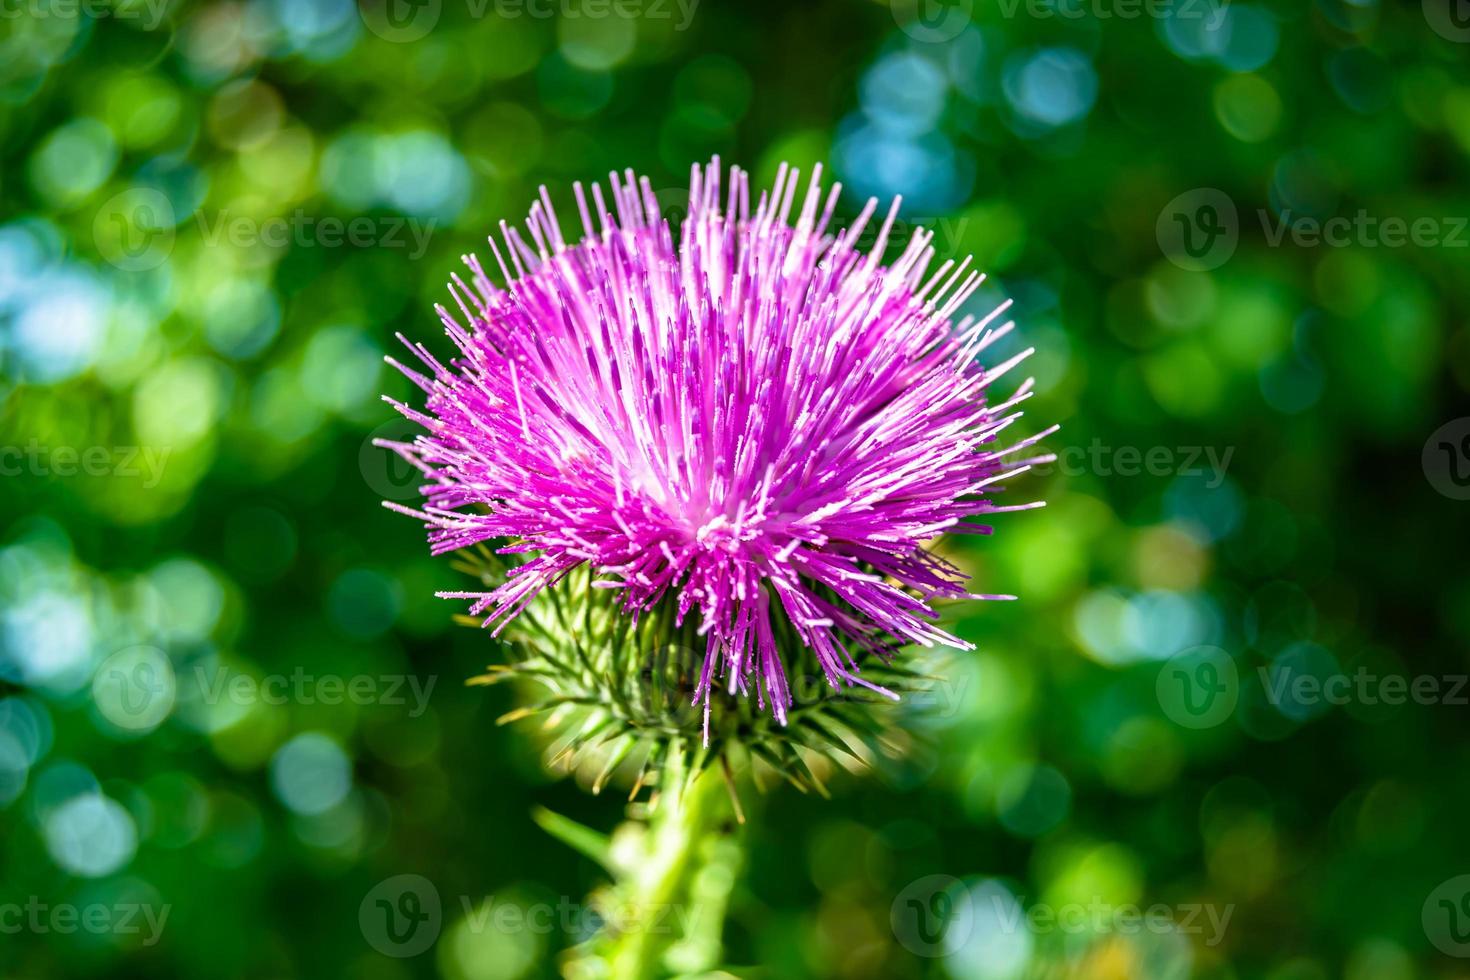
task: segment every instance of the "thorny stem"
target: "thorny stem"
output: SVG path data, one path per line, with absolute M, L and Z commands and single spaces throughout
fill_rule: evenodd
M 612 938 L 604 958 L 608 976 L 614 980 L 641 980 L 710 970 L 718 965 L 725 912 L 743 856 L 743 839 L 721 767 L 711 766 L 690 780 L 687 757 L 676 749 L 662 775 L 663 787 L 641 842 L 641 859 L 619 883 L 619 897 L 633 907 L 623 921 L 632 925 Z

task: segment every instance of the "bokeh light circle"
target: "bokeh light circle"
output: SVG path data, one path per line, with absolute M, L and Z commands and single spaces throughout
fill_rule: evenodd
M 46 817 L 44 828 L 48 851 L 57 864 L 72 874 L 84 877 L 103 877 L 126 865 L 132 858 L 137 848 L 137 827 L 131 815 L 121 804 L 99 793 L 86 793 L 74 797 L 52 810 Z

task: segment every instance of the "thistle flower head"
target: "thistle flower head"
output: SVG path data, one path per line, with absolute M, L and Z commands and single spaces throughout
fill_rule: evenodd
M 438 309 L 458 355 L 447 364 L 413 343 L 426 372 L 398 365 L 428 396 L 424 411 L 397 406 L 426 430 L 411 443 L 391 444 L 426 475 L 422 508 L 396 507 L 425 521 L 435 554 L 490 543 L 514 562 L 489 591 L 442 594 L 474 600 L 470 612 L 496 631 L 575 572 L 609 595 L 631 621 L 656 612 L 695 623 L 703 648 L 691 691 L 705 707 L 706 739 L 712 691 L 752 696 L 784 725 L 794 701 L 787 669 L 795 656 L 812 657 L 831 686 L 860 685 L 889 693 L 863 676 L 863 667 L 907 644 L 968 646 L 935 624 L 934 600 L 1005 597 L 970 595 L 960 571 L 925 549 L 941 533 L 990 533 L 967 518 L 1033 506 L 995 503 L 999 482 L 1036 461 L 1016 458 L 1041 435 L 999 449 L 998 436 L 1017 419 L 1031 382 L 1003 399 L 991 394 L 992 384 L 1030 350 L 994 368 L 982 367 L 979 355 L 1010 328 L 1001 305 L 982 317 L 956 316 L 983 279 L 966 261 L 932 269 L 931 232 L 918 230 L 892 265 L 880 264 L 898 210 L 896 201 L 867 253 L 856 247 L 877 206 L 871 200 L 849 229 L 830 228 L 840 187 L 823 192 L 819 169 L 802 193 L 797 172 L 782 166 L 774 187 L 754 201 L 745 171 L 722 172 L 718 161 L 692 169 L 688 217 L 676 231 L 663 222 L 648 179 L 612 174 L 610 198 L 575 187 L 583 238 L 569 245 L 543 188 L 524 236 L 501 223 L 503 244 L 490 243 L 506 287 L 495 287 L 475 257 L 449 287 L 460 315 Z

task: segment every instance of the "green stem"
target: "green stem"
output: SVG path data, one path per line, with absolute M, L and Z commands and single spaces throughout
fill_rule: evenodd
M 721 957 L 720 940 L 728 900 L 743 857 L 743 844 L 722 773 L 713 765 L 690 781 L 686 777 L 685 760 L 679 751 L 671 751 L 668 766 L 660 777 L 664 787 L 644 835 L 641 860 L 619 882 L 620 897 L 638 911 L 630 920 L 638 925 L 613 937 L 605 958 L 612 980 L 648 980 L 677 973 L 691 973 L 712 969 Z

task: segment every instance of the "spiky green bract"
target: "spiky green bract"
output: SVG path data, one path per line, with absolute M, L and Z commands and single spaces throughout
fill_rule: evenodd
M 721 690 L 712 692 L 707 746 L 702 740 L 704 709 L 695 702 L 705 647 L 692 620 L 676 625 L 676 609 L 657 607 L 634 618 L 622 610 L 614 593 L 594 587 L 591 571 L 581 570 L 545 593 L 546 601 L 530 605 L 502 636 L 509 646 L 509 663 L 494 665 L 470 683 L 487 684 L 522 679 L 527 702 L 501 718 L 503 723 L 538 716 L 552 739 L 548 753 L 551 765 L 588 774 L 593 791 L 600 791 L 614 773 L 622 769 L 632 781 L 634 796 L 642 786 L 658 783 L 673 751 L 682 753 L 678 763 L 693 776 L 713 765 L 743 769 L 748 763 L 756 779 L 773 770 L 801 790 L 827 793 L 820 771 L 836 765 L 855 770 L 898 752 L 893 742 L 895 702 L 863 688 L 835 688 L 828 682 L 815 658 L 793 632 L 777 632 L 777 641 L 795 668 L 790 689 L 794 700 L 784 726 L 751 699 Z M 875 658 L 863 667 L 865 677 L 898 694 L 923 692 L 934 680 L 907 666 Z M 508 558 L 480 546 L 458 553 L 456 567 L 485 581 L 504 580 Z

